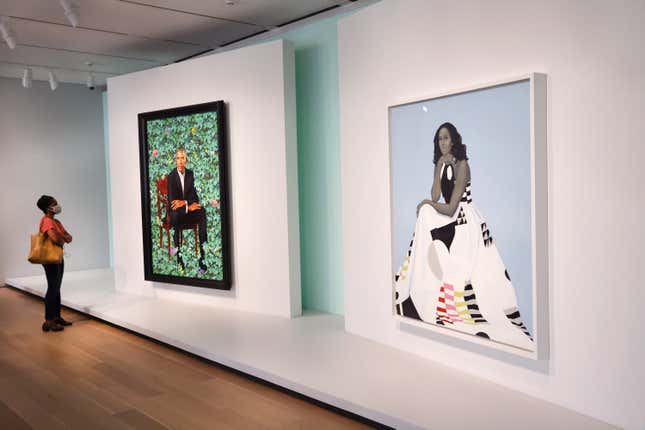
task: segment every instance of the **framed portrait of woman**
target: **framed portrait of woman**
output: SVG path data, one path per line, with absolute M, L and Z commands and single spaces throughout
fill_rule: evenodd
M 546 127 L 546 75 L 538 73 L 467 88 L 389 106 L 390 168 L 392 235 L 392 286 L 393 314 L 402 322 L 534 359 L 546 359 L 548 348 L 547 164 Z
M 222 101 L 200 104 L 138 114 L 142 207 L 144 278 L 148 280 L 193 286 L 223 289 L 231 289 L 231 259 L 229 243 L 229 205 L 227 183 L 228 176 L 225 107 Z

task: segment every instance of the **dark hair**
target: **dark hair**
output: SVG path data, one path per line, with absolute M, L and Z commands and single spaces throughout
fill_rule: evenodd
M 47 214 L 47 210 L 51 203 L 55 200 L 54 197 L 46 195 L 42 195 L 38 200 L 36 204 L 38 208 L 46 214 Z
M 439 126 L 435 133 L 433 141 L 434 141 L 434 157 L 433 162 L 435 165 L 442 155 L 438 144 L 439 132 L 442 128 L 446 128 L 453 144 L 451 151 L 454 157 L 458 160 L 468 160 L 466 146 L 462 142 L 461 136 L 454 125 L 449 122 L 446 122 Z

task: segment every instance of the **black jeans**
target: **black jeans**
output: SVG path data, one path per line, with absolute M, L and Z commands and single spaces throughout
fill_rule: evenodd
M 45 320 L 52 320 L 60 316 L 61 306 L 61 298 L 60 291 L 64 269 L 64 261 L 58 264 L 45 264 L 43 265 L 45 272 L 48 286 L 45 298 Z

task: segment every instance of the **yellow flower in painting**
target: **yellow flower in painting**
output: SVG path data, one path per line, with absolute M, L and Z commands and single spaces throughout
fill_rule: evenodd
M 196 128 L 194 127 L 193 126 L 191 130 L 192 134 L 195 134 L 196 132 Z

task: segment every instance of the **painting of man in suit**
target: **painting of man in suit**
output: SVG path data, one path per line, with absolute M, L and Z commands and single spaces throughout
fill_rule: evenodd
M 200 272 L 206 272 L 207 268 L 204 262 L 204 244 L 207 240 L 207 218 L 205 209 L 201 205 L 195 185 L 194 171 L 186 168 L 188 160 L 187 153 L 184 148 L 178 148 L 175 153 L 175 161 L 176 167 L 168 174 L 168 199 L 170 203 L 170 224 L 173 229 L 173 237 L 174 245 L 177 250 L 177 261 L 184 270 L 184 264 L 182 250 L 183 241 L 182 230 L 186 227 L 197 224 L 199 240 L 199 268 Z
M 144 270 L 144 280 L 207 288 L 230 289 L 232 284 L 231 273 L 231 258 L 228 232 L 227 175 L 227 146 L 224 102 L 218 101 L 149 112 L 139 114 L 141 191 Z

